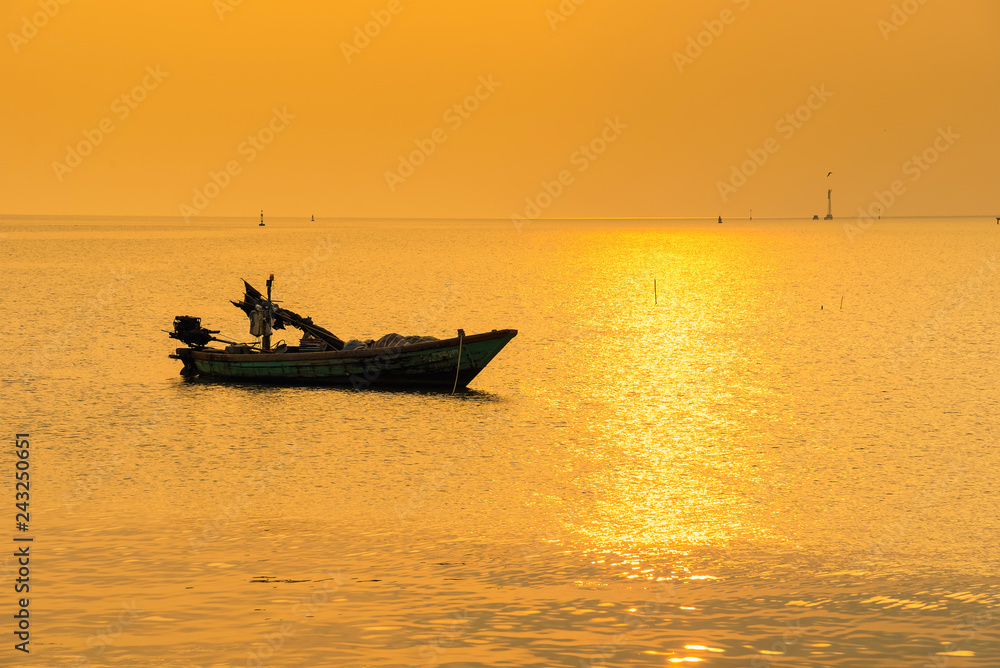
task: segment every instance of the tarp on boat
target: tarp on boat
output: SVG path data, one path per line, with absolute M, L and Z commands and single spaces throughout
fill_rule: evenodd
M 391 333 L 382 337 L 378 340 L 361 341 L 356 339 L 347 343 L 344 350 L 372 349 L 390 348 L 439 340 L 435 337 L 429 336 L 405 336 L 395 333 Z

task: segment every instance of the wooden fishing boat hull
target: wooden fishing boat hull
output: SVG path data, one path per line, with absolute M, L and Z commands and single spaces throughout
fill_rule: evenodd
M 462 337 L 461 342 L 461 361 L 459 357 L 460 338 L 456 338 L 394 347 L 341 351 L 266 353 L 227 353 L 223 350 L 178 348 L 174 357 L 182 360 L 185 366 L 181 373 L 188 376 L 257 382 L 311 383 L 351 386 L 357 388 L 403 386 L 439 387 L 451 390 L 455 383 L 457 370 L 459 388 L 465 388 L 516 334 L 517 330 L 497 330 L 492 332 Z

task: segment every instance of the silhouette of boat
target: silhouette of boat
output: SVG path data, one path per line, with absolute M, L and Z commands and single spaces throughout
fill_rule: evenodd
M 518 333 L 512 328 L 467 336 L 460 328 L 457 337 L 441 340 L 432 337 L 389 334 L 376 341 L 354 342 L 347 344 L 329 331 L 313 323 L 312 319 L 275 305 L 270 299 L 273 276 L 267 280 L 267 298 L 245 281 L 245 294 L 241 302 L 232 302 L 250 317 L 252 335 L 261 337 L 261 343 L 238 343 L 217 338 L 219 332 L 202 327 L 200 317 L 176 316 L 170 337 L 186 343 L 188 348 L 179 348 L 169 357 L 183 361 L 182 376 L 257 382 L 315 383 L 358 387 L 427 387 L 447 389 L 465 388 Z M 271 345 L 272 329 L 300 329 L 304 335 L 298 345 Z M 227 344 L 224 348 L 208 346 L 212 341 Z

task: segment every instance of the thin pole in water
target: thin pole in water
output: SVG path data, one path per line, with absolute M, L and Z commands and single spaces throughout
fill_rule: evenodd
M 842 295 L 841 303 L 840 306 L 841 311 L 843 307 L 844 296 Z
M 465 333 L 463 329 L 459 329 L 458 332 L 459 344 L 458 357 L 458 361 L 456 369 L 456 374 L 452 392 L 451 394 L 454 395 L 457 389 L 457 385 L 459 377 L 460 366 L 461 362 L 462 346 Z

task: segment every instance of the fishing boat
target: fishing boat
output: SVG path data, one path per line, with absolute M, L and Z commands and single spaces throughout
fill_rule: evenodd
M 173 331 L 164 330 L 172 338 L 187 344 L 188 348 L 179 348 L 169 357 L 183 361 L 182 376 L 260 382 L 313 383 L 351 386 L 357 388 L 380 387 L 425 387 L 456 390 L 467 386 L 517 334 L 517 330 L 505 329 L 467 336 L 460 328 L 456 337 L 443 340 L 425 336 L 404 336 L 389 334 L 377 340 L 345 342 L 329 331 L 313 323 L 312 319 L 278 306 L 271 298 L 273 279 L 273 274 L 267 282 L 267 297 L 246 282 L 243 300 L 230 302 L 248 314 L 251 323 L 250 333 L 261 340 L 251 344 L 228 341 L 214 336 L 220 332 L 202 327 L 200 317 L 175 316 Z M 298 328 L 303 335 L 297 345 L 270 345 L 274 329 Z M 212 341 L 227 345 L 223 347 L 210 347 Z

